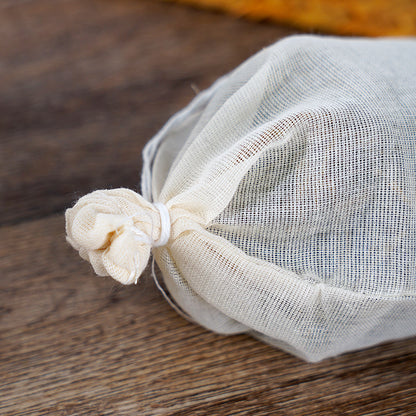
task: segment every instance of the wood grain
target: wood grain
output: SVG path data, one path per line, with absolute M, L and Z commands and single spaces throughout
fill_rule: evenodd
M 92 189 L 123 186 L 138 187 L 142 147 L 170 116 L 185 105 L 195 94 L 192 87 L 205 88 L 219 76 L 227 72 L 260 48 L 289 33 L 288 29 L 270 26 L 263 26 L 176 6 L 143 1 L 67 0 L 38 0 L 0 6 L 0 48 L 1 54 L 0 79 L 0 126 L 2 145 L 0 179 L 0 223 L 4 224 L 61 211 L 78 197 Z
M 2 228 L 2 237 L 8 244 L 2 247 L 2 277 L 1 366 L 0 409 L 2 415 L 56 414 L 61 415 L 132 414 L 143 415 L 297 415 L 301 414 L 370 415 L 412 414 L 416 389 L 416 351 L 413 340 L 399 341 L 314 364 L 309 364 L 243 335 L 228 337 L 216 335 L 185 321 L 170 308 L 156 290 L 147 273 L 137 286 L 123 288 L 109 279 L 94 276 L 87 263 L 79 261 L 78 255 L 64 242 L 63 216 L 53 216 Z M 34 236 L 43 236 L 34 244 Z
M 184 320 L 173 311 L 156 289 L 148 272 L 136 286 L 122 287 L 109 278 L 98 278 L 65 242 L 63 211 L 76 197 L 97 187 L 138 186 L 140 153 L 144 144 L 170 115 L 193 97 L 192 85 L 203 88 L 257 50 L 291 31 L 286 28 L 250 23 L 215 14 L 150 1 L 68 0 L 3 1 L 0 6 L 0 139 L 1 146 L 0 195 L 0 415 L 362 415 L 416 415 L 416 351 L 414 339 L 397 341 L 311 365 L 244 335 L 221 337 Z

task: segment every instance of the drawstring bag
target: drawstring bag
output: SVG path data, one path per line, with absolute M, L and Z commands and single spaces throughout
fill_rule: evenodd
M 67 240 L 99 275 L 109 275 L 124 284 L 135 283 L 146 266 L 151 252 L 162 273 L 165 286 L 177 306 L 199 324 L 221 334 L 248 333 L 309 361 L 316 361 L 345 352 L 416 334 L 416 41 L 411 39 L 369 39 L 304 36 L 286 38 L 264 49 L 200 94 L 183 110 L 171 118 L 165 126 L 145 147 L 142 177 L 142 195 L 127 189 L 100 190 L 83 197 L 66 214 Z

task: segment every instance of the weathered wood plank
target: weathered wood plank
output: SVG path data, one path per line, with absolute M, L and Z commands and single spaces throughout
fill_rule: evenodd
M 226 337 L 213 334 L 182 319 L 167 304 L 155 289 L 148 273 L 137 286 L 121 287 L 110 279 L 96 277 L 90 269 L 64 241 L 63 218 L 58 216 L 1 228 L 0 269 L 2 273 L 0 296 L 2 311 L 0 330 L 0 413 L 4 415 L 54 414 L 59 415 L 237 415 L 292 415 L 309 414 L 394 415 L 413 414 L 416 394 L 416 350 L 413 339 L 400 341 L 345 355 L 315 364 L 309 364 L 244 335 Z
M 271 415 L 331 414 L 354 415 L 401 415 L 414 413 L 416 386 L 416 351 L 414 339 L 399 341 L 314 364 L 308 364 L 244 335 L 225 337 L 214 334 L 185 321 L 170 308 L 156 289 L 149 274 L 145 274 L 137 286 L 121 287 L 110 279 L 95 277 L 90 268 L 65 242 L 62 210 L 77 197 L 94 188 L 121 186 L 136 187 L 139 180 L 140 152 L 147 139 L 161 127 L 168 117 L 193 97 L 192 84 L 202 89 L 261 47 L 288 33 L 289 29 L 255 24 L 177 6 L 137 0 L 35 0 L 2 2 L 0 6 L 0 209 L 0 265 L 0 415 L 21 415 Z
M 64 1 L 38 0 L 29 2 L 10 2 L 0 7 L 0 141 L 1 145 L 0 196 L 0 224 L 15 223 L 21 220 L 60 211 L 82 194 L 97 188 L 126 186 L 134 188 L 138 186 L 142 147 L 170 116 L 186 104 L 195 94 L 191 87 L 205 88 L 220 75 L 230 70 L 260 48 L 289 33 L 288 29 L 251 23 L 188 8 L 148 1 L 126 0 L 122 1 L 76 0 Z

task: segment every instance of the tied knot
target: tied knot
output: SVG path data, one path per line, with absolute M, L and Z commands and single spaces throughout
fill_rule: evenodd
M 105 276 L 109 275 L 119 282 L 126 284 L 136 283 L 147 264 L 149 260 L 151 248 L 166 245 L 170 235 L 170 219 L 167 207 L 161 203 L 152 204 L 136 193 L 128 189 L 121 189 L 95 191 L 79 199 L 77 203 L 65 212 L 67 240 L 79 253 L 82 258 L 89 261 L 98 275 Z

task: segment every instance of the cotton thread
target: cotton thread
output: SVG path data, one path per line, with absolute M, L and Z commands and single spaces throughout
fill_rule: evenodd
M 170 217 L 168 209 L 163 203 L 157 202 L 152 205 L 159 211 L 161 226 L 160 238 L 156 241 L 152 241 L 152 247 L 160 247 L 166 245 L 170 237 L 171 225 L 170 221 Z
M 166 245 L 169 239 L 170 235 L 171 228 L 170 221 L 170 217 L 168 209 L 163 203 L 158 202 L 152 205 L 158 210 L 160 218 L 160 235 L 158 239 L 154 240 L 136 226 L 132 226 L 128 227 L 135 236 L 135 240 L 151 246 L 152 247 L 160 247 Z M 134 218 L 134 215 L 129 218 Z

